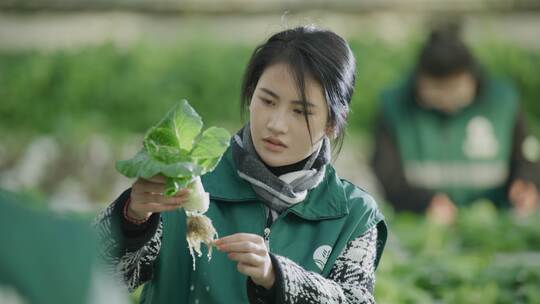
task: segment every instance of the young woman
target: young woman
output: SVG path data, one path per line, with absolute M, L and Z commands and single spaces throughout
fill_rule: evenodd
M 339 146 L 342 141 L 355 79 L 355 59 L 347 43 L 335 33 L 310 27 L 300 27 L 279 32 L 255 49 L 245 72 L 242 90 L 242 109 L 249 109 L 250 121 L 231 139 L 231 145 L 214 171 L 202 177 L 202 182 L 211 199 L 210 208 L 206 214 L 212 221 L 221 238 L 215 242 L 217 250 L 210 261 L 205 258 L 198 259 L 194 272 L 186 240 L 186 219 L 184 214 L 173 210 L 180 208 L 190 194 L 184 189 L 175 197 L 163 197 L 164 179 L 158 176 L 148 180 L 139 179 L 104 212 L 98 221 L 108 256 L 123 276 L 131 290 L 146 282 L 142 295 L 144 303 L 374 303 L 374 273 L 386 241 L 386 229 L 382 215 L 372 197 L 352 184 L 339 178 L 331 164 L 331 139 Z

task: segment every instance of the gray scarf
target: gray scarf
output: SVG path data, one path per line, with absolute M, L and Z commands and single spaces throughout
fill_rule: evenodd
M 239 176 L 250 183 L 256 194 L 273 212 L 280 213 L 295 204 L 304 200 L 307 194 L 308 190 L 315 188 L 323 179 L 325 171 L 325 166 L 330 162 L 331 156 L 329 139 L 325 137 L 320 145 L 318 150 L 311 155 L 308 159 L 302 170 L 287 173 L 278 177 L 269 170 L 262 161 L 256 152 L 251 138 L 249 122 L 234 136 L 234 140 L 232 144 L 232 150 L 233 156 Z

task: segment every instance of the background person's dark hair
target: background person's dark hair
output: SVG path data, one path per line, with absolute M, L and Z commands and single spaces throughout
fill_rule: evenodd
M 304 114 L 311 138 L 311 130 L 308 119 L 307 103 L 305 93 L 305 76 L 309 75 L 319 82 L 324 91 L 329 115 L 329 125 L 334 131 L 334 155 L 338 154 L 341 149 L 345 133 L 344 132 L 349 111 L 351 98 L 354 90 L 356 64 L 354 56 L 347 42 L 336 34 L 330 31 L 318 29 L 312 26 L 304 26 L 283 31 L 273 35 L 264 43 L 255 48 L 245 71 L 241 92 L 241 112 L 243 119 L 248 110 L 251 99 L 259 79 L 266 68 L 273 64 L 284 63 L 289 66 L 294 78 L 296 79 L 304 109 Z
M 473 54 L 461 37 L 461 27 L 458 23 L 452 22 L 446 22 L 434 26 L 428 38 L 420 52 L 416 69 L 416 75 L 421 74 L 436 77 L 444 77 L 453 75 L 463 72 L 471 72 L 479 85 L 481 81 L 481 72 L 477 61 Z

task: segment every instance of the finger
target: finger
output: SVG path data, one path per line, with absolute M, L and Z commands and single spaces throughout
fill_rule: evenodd
M 163 175 L 157 174 L 159 175 L 156 175 L 146 180 L 156 183 L 166 184 L 164 183 L 166 183 L 166 179 Z
M 257 267 L 263 264 L 265 260 L 264 257 L 251 253 L 230 253 L 227 255 L 230 260 L 249 265 L 255 267 Z
M 180 197 L 174 197 L 164 196 L 159 194 L 141 193 L 137 193 L 133 195 L 132 196 L 132 201 L 134 201 L 138 202 L 142 204 L 153 203 L 158 203 L 168 205 L 180 205 L 184 203 L 188 200 L 188 197 L 184 196 Z
M 148 213 L 149 212 L 158 213 L 167 211 L 171 211 L 177 209 L 181 207 L 181 205 L 167 205 L 156 203 L 148 203 L 150 204 L 146 204 L 143 208 L 146 208 Z
M 142 179 L 138 179 L 133 185 L 132 190 L 132 192 L 140 193 L 163 194 L 165 190 L 165 184 L 161 183 L 157 183 L 149 180 Z M 190 190 L 189 188 L 182 188 L 181 190 L 177 192 L 174 196 L 184 196 L 189 195 L 191 191 Z
M 220 244 L 231 243 L 235 242 L 248 241 L 260 244 L 264 243 L 264 241 L 262 237 L 258 235 L 254 234 L 244 233 L 238 233 L 236 234 L 230 235 L 216 240 L 216 244 Z
M 186 197 L 190 195 L 191 191 L 191 189 L 187 188 L 182 188 L 181 190 L 177 192 L 178 193 L 173 196 L 180 197 Z
M 237 266 L 237 270 L 241 273 L 247 276 L 251 277 L 255 277 L 255 278 L 263 276 L 262 275 L 262 269 L 259 268 L 251 265 L 242 263 L 238 263 Z
M 165 188 L 165 184 L 161 183 L 157 183 L 147 180 L 143 179 L 139 179 L 133 184 L 132 191 L 132 192 L 139 193 L 151 193 L 160 194 L 164 192 Z
M 266 255 L 267 251 L 265 246 L 262 246 L 261 244 L 250 242 L 235 242 L 233 243 L 226 243 L 218 245 L 218 250 L 225 252 L 251 253 L 254 253 L 258 255 L 262 256 Z

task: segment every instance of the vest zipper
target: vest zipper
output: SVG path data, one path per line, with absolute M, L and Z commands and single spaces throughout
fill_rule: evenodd
M 270 251 L 270 236 L 272 227 L 275 222 L 279 220 L 285 216 L 289 213 L 289 210 L 286 210 L 277 216 L 275 220 L 273 218 L 272 212 L 263 205 L 262 207 L 264 214 L 266 217 L 266 221 L 265 226 L 263 232 L 263 238 L 268 251 Z M 268 215 L 267 217 L 266 213 L 268 209 Z
M 264 230 L 264 240 L 268 251 L 270 251 L 270 248 L 269 239 L 271 231 L 271 227 L 274 221 L 273 218 L 272 212 L 270 209 L 266 209 L 268 210 L 268 215 L 266 220 L 266 224 Z
M 269 237 L 271 230 L 269 227 L 266 227 L 264 230 L 264 239 L 267 249 L 270 250 L 269 241 Z

